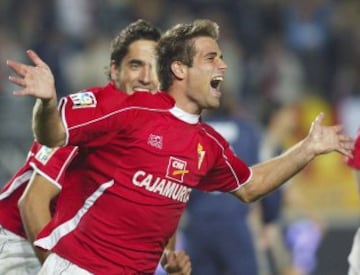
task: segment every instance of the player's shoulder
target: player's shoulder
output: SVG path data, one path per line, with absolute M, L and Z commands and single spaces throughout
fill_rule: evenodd
M 104 86 L 91 87 L 83 90 L 82 93 L 92 94 L 97 100 L 108 100 L 110 101 L 114 99 L 115 100 L 123 99 L 128 96 L 125 92 L 120 90 L 116 88 L 115 84 L 111 82 L 110 82 Z
M 96 108 L 101 108 L 105 110 L 112 110 L 119 107 L 119 106 L 127 96 L 125 92 L 118 90 L 113 83 L 109 82 L 107 85 L 103 86 L 93 87 L 87 88 L 72 94 L 69 94 L 66 101 L 69 102 L 69 106 L 73 109 L 82 110 L 86 110 Z M 63 99 L 60 104 L 60 106 L 62 105 Z
M 201 122 L 201 126 L 202 128 L 208 136 L 210 136 L 217 141 L 218 141 L 222 143 L 226 142 L 225 138 L 210 124 L 206 122 Z
M 161 91 L 159 91 L 156 93 L 142 92 L 138 91 L 127 97 L 125 101 L 127 105 L 149 108 L 164 109 L 168 109 L 174 106 L 175 102 L 174 99 L 165 92 Z

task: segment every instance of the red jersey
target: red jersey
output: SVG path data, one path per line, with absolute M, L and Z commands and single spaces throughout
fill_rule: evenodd
M 18 206 L 18 201 L 25 189 L 34 171 L 41 175 L 61 189 L 64 173 L 67 166 L 75 156 L 77 151 L 76 147 L 71 146 L 62 148 L 50 148 L 41 145 L 36 142 L 33 142 L 25 163 L 5 185 L 2 189 L 0 195 L 0 224 L 8 230 L 22 237 L 26 238 L 26 236 L 22 223 Z M 52 204 L 52 211 L 54 207 Z
M 360 129 L 358 132 L 358 135 L 355 142 L 355 147 L 352 153 L 353 153 L 353 157 L 348 159 L 347 160 L 348 165 L 356 169 L 360 170 Z
M 153 274 L 156 268 L 165 245 L 176 229 L 180 218 L 193 187 L 207 191 L 217 190 L 227 192 L 236 190 L 251 177 L 251 172 L 244 162 L 235 156 L 228 144 L 213 128 L 201 122 L 199 116 L 186 113 L 175 107 L 173 98 L 162 92 L 155 95 L 138 92 L 128 97 L 120 104 L 116 94 L 101 95 L 89 92 L 72 97 L 67 97 L 60 102 L 60 108 L 68 136 L 68 144 L 78 145 L 89 154 L 83 164 L 84 168 L 80 174 L 75 170 L 66 175 L 66 181 L 79 181 L 81 185 L 96 184 L 98 188 L 75 215 L 65 223 L 57 224 L 55 219 L 41 232 L 35 244 L 52 251 L 85 269 L 96 274 Z M 58 211 L 66 211 L 66 200 L 58 200 Z M 80 103 L 82 97 L 87 97 L 89 104 Z M 114 108 L 104 108 L 106 104 L 119 105 Z

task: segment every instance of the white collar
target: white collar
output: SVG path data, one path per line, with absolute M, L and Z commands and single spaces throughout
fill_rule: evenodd
M 192 114 L 188 113 L 181 109 L 176 106 L 175 106 L 169 110 L 171 114 L 172 114 L 179 119 L 190 124 L 195 124 L 199 122 L 200 116 L 201 115 Z

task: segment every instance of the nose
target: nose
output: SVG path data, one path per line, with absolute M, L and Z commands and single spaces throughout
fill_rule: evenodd
M 226 71 L 226 70 L 228 67 L 224 60 L 221 58 L 219 60 L 219 64 L 218 65 L 220 70 L 225 71 Z
M 139 81 L 143 84 L 147 85 L 147 84 L 151 83 L 151 82 L 153 79 L 153 73 L 151 69 L 149 67 L 145 66 L 144 66 L 142 70 L 141 74 L 139 78 Z
M 156 70 L 153 66 L 144 66 L 142 69 L 141 73 L 138 80 L 141 85 L 153 91 L 157 91 L 159 88 L 159 82 Z

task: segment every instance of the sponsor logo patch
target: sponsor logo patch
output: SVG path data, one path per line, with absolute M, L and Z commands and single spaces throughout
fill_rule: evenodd
M 81 92 L 73 94 L 70 95 L 70 99 L 72 100 L 73 104 L 73 109 L 80 108 L 91 108 L 96 107 L 97 102 L 96 99 L 95 95 L 91 92 L 87 91 L 88 92 Z
M 161 149 L 162 149 L 163 145 L 163 137 L 161 136 L 156 135 L 152 134 L 150 134 L 148 140 L 148 144 L 156 148 Z
M 36 153 L 35 158 L 36 159 L 41 163 L 44 165 L 48 162 L 51 157 L 55 152 L 58 149 L 56 148 L 51 148 L 44 146 L 42 146 L 40 150 Z
M 185 174 L 189 173 L 189 170 L 186 170 L 187 162 L 176 158 L 174 157 L 170 157 L 168 166 L 167 171 L 166 177 L 179 182 L 183 182 L 184 176 Z

